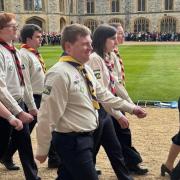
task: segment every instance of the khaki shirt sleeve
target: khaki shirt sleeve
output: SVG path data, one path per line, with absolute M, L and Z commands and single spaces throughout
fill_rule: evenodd
M 31 82 L 31 78 L 30 80 L 31 74 L 31 63 L 28 57 L 24 55 L 21 52 L 20 54 L 20 58 L 21 56 L 22 63 L 24 67 L 23 74 L 25 82 L 26 88 L 25 86 L 24 99 L 26 106 L 27 104 L 28 110 L 37 109 L 36 105 L 34 100 L 32 87 Z
M 89 65 L 93 71 L 96 78 L 100 83 L 104 88 L 105 86 L 103 78 L 104 78 L 103 72 L 103 68 L 101 60 L 102 62 L 101 58 L 100 60 L 98 56 L 94 56 L 92 55 L 91 54 L 90 59 L 87 63 L 87 65 Z
M 37 141 L 37 150 L 36 154 L 39 155 L 47 155 L 49 150 L 50 144 L 52 137 L 51 133 L 55 128 L 63 115 L 65 111 L 68 100 L 68 86 L 69 88 L 68 81 L 65 75 L 58 76 L 52 73 L 52 74 L 48 76 L 45 82 L 45 87 L 42 98 L 41 106 L 39 110 L 38 117 L 38 124 L 36 129 Z
M 128 92 L 127 91 L 123 85 L 120 81 L 121 71 L 121 66 L 119 62 L 119 60 L 115 53 L 113 51 L 111 54 L 112 59 L 113 57 L 114 63 L 114 73 L 113 73 L 115 81 L 115 87 L 117 96 L 121 97 L 123 99 L 127 100 L 128 102 L 133 104 L 133 102 L 129 96 Z
M 4 59 L 2 54 L 0 52 L 0 101 L 6 106 L 9 111 L 10 111 L 15 115 L 16 115 L 23 111 L 16 101 L 9 92 L 7 88 L 6 82 L 5 79 L 6 75 L 5 77 L 5 69 L 3 61 L 5 61 L 2 59 Z
M 115 110 L 119 110 L 130 113 L 131 114 L 133 114 L 133 111 L 135 107 L 136 106 L 119 97 L 115 97 L 107 88 L 103 88 L 99 82 L 98 82 L 93 73 L 91 73 L 94 78 L 94 80 L 96 84 L 96 93 L 98 101 L 101 103 L 104 108 L 108 107 L 109 108 L 113 108 Z
M 126 100 L 130 103 L 134 104 L 130 97 L 129 96 L 128 92 L 127 91 L 123 85 L 117 81 L 115 81 L 115 85 L 116 91 L 117 96 L 121 97 L 121 98 Z
M 120 112 L 122 111 L 116 110 L 112 109 L 114 108 L 110 108 L 106 106 L 104 108 L 106 112 L 107 112 L 116 119 L 118 120 L 124 115 Z

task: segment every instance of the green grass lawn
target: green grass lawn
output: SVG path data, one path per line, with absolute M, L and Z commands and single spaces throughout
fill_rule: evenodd
M 126 46 L 121 46 L 120 50 L 124 61 L 126 74 L 126 86 L 128 91 L 130 95 L 134 101 L 141 100 L 153 100 L 168 101 L 177 100 L 180 95 L 180 45 L 149 45 L 143 46 L 139 45 L 135 46 L 125 45 Z M 56 62 L 57 62 L 61 53 L 61 48 L 58 46 L 45 46 L 40 48 L 40 52 L 41 52 L 46 62 L 48 69 Z

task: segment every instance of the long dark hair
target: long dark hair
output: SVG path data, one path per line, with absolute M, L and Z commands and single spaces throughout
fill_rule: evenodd
M 103 25 L 98 26 L 96 30 L 94 32 L 92 39 L 92 43 L 93 51 L 97 53 L 97 54 L 103 58 L 104 58 L 104 54 L 105 44 L 107 39 L 114 36 L 115 35 L 117 31 L 116 28 L 113 27 L 107 24 L 103 24 Z

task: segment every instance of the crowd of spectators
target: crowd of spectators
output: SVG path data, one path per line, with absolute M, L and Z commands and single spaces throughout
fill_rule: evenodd
M 53 32 L 51 33 L 43 33 L 42 38 L 42 46 L 46 44 L 49 45 L 60 45 L 61 41 L 61 35 L 62 34 Z
M 127 32 L 126 30 L 125 35 L 125 41 L 137 41 L 141 42 L 158 41 L 180 41 L 180 33 L 165 33 L 151 32 L 153 33 L 148 32 L 144 33 L 145 32 Z M 45 45 L 60 45 L 61 39 L 61 35 L 62 34 L 53 32 L 51 33 L 43 33 L 42 40 L 42 46 Z
M 135 33 L 129 32 L 125 32 L 125 40 L 128 41 L 180 41 L 180 33 L 165 33 L 151 32 L 153 33 L 149 32 L 133 32 Z

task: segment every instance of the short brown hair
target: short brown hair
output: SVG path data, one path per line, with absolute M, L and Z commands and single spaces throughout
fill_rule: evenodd
M 24 25 L 20 32 L 20 38 L 22 42 L 22 43 L 26 43 L 27 39 L 27 38 L 31 38 L 32 39 L 33 34 L 37 31 L 41 33 L 42 31 L 40 27 L 41 26 L 39 26 L 35 24 L 27 24 L 25 25 Z
M 65 27 L 62 32 L 61 43 L 63 50 L 65 50 L 64 47 L 65 49 L 64 45 L 65 47 L 65 42 L 68 42 L 73 43 L 77 40 L 78 36 L 82 36 L 83 37 L 89 35 L 91 35 L 91 32 L 89 28 L 81 24 L 76 23 L 74 24 L 73 24 L 65 26 Z
M 9 22 L 13 19 L 15 19 L 15 14 L 11 13 L 0 13 L 0 29 L 4 28 L 7 24 Z
M 111 23 L 108 25 L 115 27 L 117 29 L 120 25 L 122 28 L 122 24 L 120 23 Z

